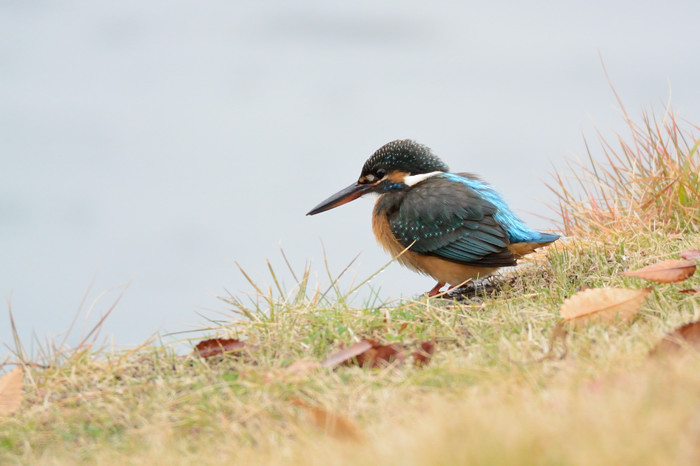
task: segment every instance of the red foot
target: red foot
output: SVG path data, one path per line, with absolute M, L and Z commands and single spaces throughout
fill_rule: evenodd
M 440 294 L 440 289 L 446 284 L 443 282 L 439 282 L 430 290 L 425 294 L 429 297 L 433 297 L 439 294 Z

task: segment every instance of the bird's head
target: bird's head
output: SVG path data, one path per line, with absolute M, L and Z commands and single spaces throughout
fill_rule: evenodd
M 449 167 L 431 152 L 430 148 L 407 139 L 389 142 L 380 148 L 365 162 L 358 181 L 328 198 L 311 210 L 307 215 L 314 215 L 342 205 L 369 193 L 383 194 L 392 191 L 406 190 L 435 172 L 449 172 Z

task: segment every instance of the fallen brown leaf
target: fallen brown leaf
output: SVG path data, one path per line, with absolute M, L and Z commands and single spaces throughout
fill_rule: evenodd
M 414 366 L 418 367 L 422 367 L 430 363 L 433 354 L 435 350 L 435 344 L 431 341 L 426 341 L 420 343 L 418 350 L 412 353 Z
M 696 349 L 700 349 L 700 321 L 696 321 L 684 325 L 668 333 L 650 352 L 650 356 L 655 356 L 675 353 L 684 347 L 692 347 Z
M 194 351 L 195 354 L 203 358 L 209 358 L 215 356 L 222 355 L 225 353 L 238 352 L 245 348 L 246 344 L 238 339 L 231 339 L 215 338 L 202 341 L 197 344 Z
M 622 275 L 630 276 L 660 283 L 668 283 L 679 282 L 685 280 L 694 274 L 696 269 L 695 262 L 688 260 L 677 260 L 671 259 L 647 266 L 637 270 L 623 272 Z
M 625 322 L 630 322 L 652 289 L 652 287 L 641 289 L 603 288 L 590 288 L 576 294 L 565 300 L 561 307 L 560 312 L 563 318 L 573 326 L 584 326 L 594 321 L 611 323 L 619 319 Z
M 372 348 L 372 344 L 368 340 L 363 340 L 339 351 L 333 354 L 321 363 L 321 366 L 327 368 L 333 367 L 339 364 L 351 359 Z
M 23 379 L 24 375 L 23 371 L 19 366 L 13 370 L 7 373 L 0 378 L 0 416 L 6 416 L 18 410 L 21 404 L 23 396 Z
M 679 290 L 679 293 L 690 294 L 695 294 L 700 293 L 700 289 L 696 288 L 690 288 L 692 289 L 687 289 Z
M 700 250 L 694 249 L 692 250 L 687 250 L 680 253 L 680 257 L 683 259 L 690 260 L 700 260 Z
M 374 340 L 368 339 L 363 341 L 367 341 L 372 347 L 359 354 L 353 359 L 345 362 L 346 365 L 352 365 L 356 362 L 360 367 L 383 368 L 388 366 L 394 362 L 403 362 L 406 357 L 406 353 L 401 348 L 394 344 L 382 345 Z
M 337 438 L 359 441 L 363 436 L 359 428 L 350 420 L 340 415 L 328 411 L 318 406 L 312 406 L 301 400 L 296 398 L 290 401 L 294 405 L 304 409 L 313 423 L 317 427 L 327 434 L 331 435 Z

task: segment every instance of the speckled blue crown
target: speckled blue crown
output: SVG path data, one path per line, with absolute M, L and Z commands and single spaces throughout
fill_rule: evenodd
M 391 141 L 378 149 L 365 163 L 363 167 L 361 176 L 376 172 L 377 169 L 382 168 L 388 171 L 396 170 L 407 172 L 411 175 L 426 173 L 437 171 L 448 172 L 450 168 L 436 156 L 432 153 L 431 149 L 410 139 Z

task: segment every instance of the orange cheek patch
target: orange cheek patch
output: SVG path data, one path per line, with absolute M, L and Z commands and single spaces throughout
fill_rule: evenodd
M 397 171 L 393 171 L 395 172 L 392 172 L 388 175 L 388 179 L 393 183 L 403 183 L 405 179 L 409 174 L 408 172 Z

